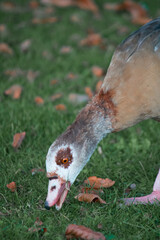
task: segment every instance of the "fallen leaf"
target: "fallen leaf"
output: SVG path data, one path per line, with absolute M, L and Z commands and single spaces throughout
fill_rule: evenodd
M 38 8 L 39 4 L 39 2 L 34 0 L 32 0 L 32 2 L 31 0 L 29 4 L 30 8 L 34 9 Z
M 39 71 L 35 71 L 29 70 L 27 73 L 27 80 L 32 83 L 39 75 L 41 73 Z
M 93 202 L 97 202 L 101 203 L 106 204 L 106 202 L 100 198 L 97 194 L 94 194 L 90 193 L 92 194 L 88 193 L 79 193 L 76 197 L 75 195 L 75 199 L 78 199 L 78 201 L 86 202 L 90 203 Z
M 104 193 L 102 189 L 95 189 L 91 187 L 86 187 L 82 186 L 80 189 L 81 194 L 82 193 L 86 193 L 99 195 L 100 193 Z
M 15 7 L 14 3 L 12 2 L 6 1 L 8 2 L 5 2 L 1 3 L 1 8 L 6 11 L 12 11 Z
M 19 99 L 21 95 L 22 89 L 23 88 L 19 85 L 14 85 L 12 86 L 3 93 L 6 95 L 11 95 L 13 99 Z
M 103 41 L 100 34 L 96 33 L 89 33 L 87 37 L 86 38 L 81 40 L 80 43 L 81 46 L 97 46 L 97 45 L 101 46 L 103 43 Z
M 53 85 L 57 84 L 58 82 L 58 80 L 56 79 L 52 79 L 54 80 L 51 80 L 50 84 Z
M 56 110 L 59 111 L 65 111 L 66 110 L 66 106 L 63 104 L 59 104 L 55 106 Z
M 75 104 L 79 104 L 85 102 L 86 102 L 90 99 L 89 98 L 87 95 L 81 94 L 76 94 L 72 93 L 68 95 L 70 96 L 68 97 L 70 102 L 74 103 Z
M 95 189 L 98 189 L 102 187 L 107 188 L 108 188 L 114 185 L 115 183 L 115 181 L 113 181 L 108 178 L 104 179 L 100 178 L 97 178 L 96 176 L 92 176 L 88 178 L 83 182 L 87 184 L 88 184 Z
M 97 6 L 96 5 L 93 0 L 41 0 L 42 3 L 47 5 L 51 5 L 51 4 L 59 7 L 63 7 L 76 6 L 83 9 L 92 11 L 94 13 L 98 13 L 98 9 L 99 10 Z
M 20 49 L 23 53 L 24 52 L 28 51 L 31 45 L 31 40 L 29 39 L 27 39 L 21 43 L 20 45 Z
M 98 93 L 100 90 L 103 83 L 103 81 L 101 80 L 97 82 L 96 87 L 96 92 Z
M 131 14 L 132 21 L 133 23 L 142 25 L 152 20 L 147 16 L 147 12 L 140 4 L 135 2 L 131 0 L 126 0 L 121 3 L 114 4 L 110 3 L 105 4 L 104 8 L 108 10 L 122 11 L 126 10 L 127 11 Z
M 54 101 L 62 97 L 62 94 L 60 93 L 58 93 L 51 96 L 51 101 Z
M 43 98 L 42 98 L 38 96 L 37 97 L 36 96 L 34 100 L 37 105 L 43 105 L 44 103 L 44 102 Z
M 12 145 L 15 150 L 19 148 L 23 141 L 25 137 L 26 133 L 27 132 L 22 132 L 20 133 L 16 133 L 13 138 L 13 142 Z
M 5 54 L 13 55 L 13 51 L 9 46 L 8 44 L 4 43 L 0 43 L 0 53 L 7 53 Z
M 72 6 L 74 4 L 74 0 L 41 0 L 42 3 L 47 5 L 51 5 L 52 4 L 59 7 L 65 7 Z
M 93 240 L 106 240 L 105 236 L 101 233 L 100 232 L 96 232 L 82 225 L 80 225 L 70 224 L 69 226 L 68 224 L 67 230 L 66 228 L 65 235 L 67 240 L 74 239 Z
M 16 69 L 9 69 L 4 72 L 4 74 L 11 77 L 11 79 L 21 76 L 24 76 L 26 74 L 24 70 L 23 72 L 22 70 L 18 68 Z
M 8 189 L 12 190 L 11 191 L 11 192 L 15 192 L 16 190 L 16 183 L 14 182 L 12 182 L 6 185 Z
M 90 87 L 85 87 L 85 92 L 91 100 L 92 96 L 93 98 L 93 93 Z
M 0 24 L 0 34 L 4 36 L 5 35 L 7 34 L 7 29 L 5 24 Z
M 32 175 L 36 175 L 34 174 L 41 172 L 45 172 L 45 170 L 40 168 L 35 168 L 31 170 Z
M 64 46 L 60 49 L 60 53 L 65 54 L 70 53 L 72 50 L 73 49 L 69 46 Z
M 68 75 L 66 77 L 67 79 L 72 80 L 76 79 L 78 77 L 76 75 L 72 73 L 68 73 Z
M 75 2 L 76 6 L 77 6 L 83 9 L 92 11 L 92 12 L 97 14 L 99 10 L 97 6 L 94 2 L 93 0 L 76 0 L 76 4 Z
M 94 76 L 98 77 L 102 77 L 104 74 L 104 72 L 102 68 L 97 66 L 93 66 L 92 68 L 92 72 Z
M 41 18 L 36 18 L 32 19 L 32 23 L 35 24 L 40 24 L 53 23 L 57 22 L 57 18 L 55 17 L 47 17 L 49 18 L 45 18 L 39 19 Z

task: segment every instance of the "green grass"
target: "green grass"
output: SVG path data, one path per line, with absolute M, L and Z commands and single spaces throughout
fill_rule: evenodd
M 8 31 L 7 35 L 1 37 L 1 42 L 7 42 L 14 51 L 13 56 L 0 54 L 0 143 L 0 212 L 10 214 L 6 216 L 0 216 L 0 239 L 50 239 L 59 240 L 64 239 L 64 233 L 68 224 L 82 224 L 96 231 L 100 231 L 110 239 L 149 239 L 160 239 L 160 227 L 159 206 L 155 205 L 125 207 L 118 204 L 118 200 L 123 197 L 125 189 L 132 183 L 136 183 L 136 188 L 128 196 L 139 196 L 151 192 L 154 181 L 159 168 L 159 143 L 160 129 L 158 123 L 150 120 L 141 123 L 120 133 L 111 134 L 99 144 L 104 152 L 101 156 L 96 149 L 90 161 L 75 181 L 61 210 L 57 212 L 54 207 L 50 211 L 44 210 L 44 203 L 47 193 L 48 180 L 43 172 L 32 176 L 31 168 L 45 168 L 45 158 L 50 145 L 66 128 L 73 121 L 83 105 L 75 106 L 68 101 L 68 93 L 84 93 L 84 87 L 89 86 L 94 90 L 98 79 L 92 76 L 91 67 L 96 64 L 107 70 L 113 52 L 117 45 L 131 32 L 139 27 L 131 24 L 130 17 L 127 13 L 118 14 L 114 12 L 108 12 L 103 9 L 103 1 L 96 1 L 100 8 L 100 18 L 97 18 L 90 12 L 74 8 L 54 9 L 53 15 L 59 18 L 58 23 L 40 25 L 36 26 L 30 23 L 33 15 L 31 10 L 17 13 L 0 11 L 0 23 L 6 24 Z M 89 204 L 79 202 L 73 198 L 78 192 L 79 187 L 85 178 L 94 175 L 101 177 L 108 177 L 117 182 L 111 189 L 106 189 L 101 198 L 107 201 L 107 205 Z M 108 50 L 103 50 L 98 47 L 79 47 L 79 41 L 86 37 L 89 28 L 101 34 L 105 41 Z M 12 80 L 3 73 L 8 69 L 15 69 L 29 70 L 30 69 L 41 73 L 33 83 L 29 83 L 23 75 Z M 9 97 L 4 96 L 3 92 L 13 84 L 19 84 L 23 86 L 23 92 L 20 100 L 13 100 Z M 14 133 L 26 130 L 26 137 L 19 151 L 15 152 L 11 146 Z M 150 17 L 158 17 L 158 1 L 143 0 L 143 3 L 147 6 Z M 32 233 L 28 232 L 28 228 L 32 227 L 38 216 L 43 223 L 42 227 L 47 227 L 47 232 L 43 235 L 42 231 Z M 28 53 L 20 53 L 19 44 L 26 39 L 32 39 L 32 45 Z M 14 180 L 19 188 L 17 192 L 11 193 L 5 185 Z M 63 93 L 63 97 L 52 104 L 49 100 L 51 95 L 59 92 Z M 61 47 L 68 45 L 74 49 L 70 54 L 62 55 L 60 51 Z M 64 103 L 67 108 L 67 112 L 59 112 L 55 111 L 55 104 Z M 41 96 L 45 101 L 44 106 L 36 106 L 34 102 L 35 96 Z M 118 35 L 118 26 L 127 26 L 130 32 Z M 53 60 L 46 60 L 41 54 L 46 50 L 53 54 Z M 70 18 L 73 13 L 80 17 L 81 23 L 71 23 Z M 70 71 L 79 76 L 74 80 L 67 80 L 66 76 Z M 49 82 L 53 79 L 59 79 L 58 84 L 51 86 Z M 26 1 L 15 1 L 23 7 L 27 6 Z M 103 225 L 102 229 L 98 229 L 99 222 Z

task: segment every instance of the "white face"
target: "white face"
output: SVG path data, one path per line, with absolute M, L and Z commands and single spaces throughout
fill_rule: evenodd
M 62 145 L 56 148 L 52 145 L 49 150 L 47 156 L 46 163 L 47 177 L 49 178 L 48 193 L 45 205 L 47 209 L 48 208 L 54 205 L 55 205 L 58 210 L 61 208 L 64 201 L 67 195 L 70 186 L 72 185 L 80 171 L 81 171 L 85 164 L 82 163 L 80 156 L 78 156 L 77 152 L 74 147 L 73 145 Z
M 70 181 L 71 185 L 72 184 L 81 170 L 82 169 L 81 165 L 80 156 L 78 156 L 76 151 L 75 150 L 73 145 L 60 145 L 54 152 L 52 149 L 52 145 L 49 149 L 46 160 L 46 167 L 47 173 L 48 175 L 54 173 L 58 175 L 61 178 L 66 181 Z M 63 161 L 65 158 L 69 160 L 70 163 L 64 163 L 64 164 L 60 161 Z M 58 160 L 58 153 L 64 151 L 64 154 L 60 154 L 63 156 L 61 157 L 60 155 Z M 67 154 L 67 149 L 70 149 L 70 154 Z M 66 156 L 65 154 L 66 151 Z

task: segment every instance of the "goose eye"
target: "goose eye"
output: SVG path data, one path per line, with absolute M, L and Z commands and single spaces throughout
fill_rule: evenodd
M 63 158 L 62 161 L 63 165 L 64 164 L 68 163 L 68 158 Z

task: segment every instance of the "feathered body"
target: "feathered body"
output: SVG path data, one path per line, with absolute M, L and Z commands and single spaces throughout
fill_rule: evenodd
M 68 189 L 87 162 L 101 139 L 109 133 L 113 132 L 117 132 L 134 125 L 143 120 L 151 118 L 160 120 L 160 17 L 145 25 L 131 35 L 118 46 L 113 56 L 105 78 L 99 93 L 92 98 L 91 102 L 87 104 L 85 108 L 81 111 L 74 122 L 67 129 L 51 146 L 48 152 L 46 163 L 47 175 L 49 179 L 48 194 L 46 205 L 47 208 L 55 204 L 60 210 L 68 191 Z

